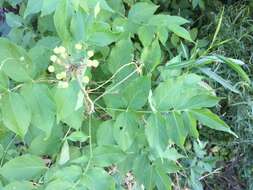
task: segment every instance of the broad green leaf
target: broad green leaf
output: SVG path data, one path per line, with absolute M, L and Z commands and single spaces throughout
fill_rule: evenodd
M 111 145 L 115 144 L 115 141 L 113 137 L 113 126 L 114 124 L 112 120 L 109 120 L 102 122 L 99 126 L 97 130 L 96 138 L 98 146 L 99 145 Z
M 88 39 L 88 42 L 92 45 L 96 46 L 103 47 L 107 46 L 116 41 L 117 41 L 118 37 L 118 34 L 114 33 L 110 31 L 104 31 L 102 32 L 95 32 L 90 35 Z
M 41 15 L 44 16 L 48 15 L 54 12 L 60 0 L 43 0 L 43 3 L 41 11 Z
M 145 134 L 148 141 L 150 147 L 152 151 L 162 157 L 163 153 L 168 145 L 169 140 L 166 126 L 166 122 L 163 116 L 158 113 L 157 114 L 153 114 L 149 117 L 147 121 L 147 125 L 145 128 Z
M 6 74 L 4 74 L 1 70 L 0 73 L 0 92 L 6 91 L 8 89 L 9 85 L 9 79 Z
M 23 190 L 33 190 L 34 188 L 33 184 L 32 182 L 24 181 L 15 181 L 11 183 L 10 183 L 4 187 L 4 190 L 16 190 L 14 189 Z
M 51 182 L 46 186 L 45 190 L 54 190 L 58 189 L 63 190 L 68 190 L 72 188 L 74 184 L 64 180 L 57 179 Z
M 164 151 L 163 156 L 163 158 L 167 159 L 171 161 L 177 161 L 179 159 L 184 157 L 183 155 L 179 154 L 175 148 L 171 148 L 167 147 L 168 148 Z
M 71 23 L 70 28 L 71 33 L 76 41 L 85 41 L 87 37 L 87 22 L 88 18 L 83 14 L 81 14 L 83 13 L 79 11 L 74 13 L 71 19 Z
M 72 133 L 68 136 L 68 140 L 75 142 L 85 142 L 89 137 L 87 135 L 80 131 L 77 131 Z
M 28 0 L 27 6 L 24 13 L 24 17 L 25 19 L 28 15 L 33 14 L 40 12 L 41 8 L 42 8 L 43 0 Z
M 27 155 L 20 156 L 13 159 L 4 164 L 4 165 L 0 170 L 0 174 L 5 178 L 10 181 L 17 180 L 32 180 L 36 177 L 40 177 L 40 176 L 44 171 L 45 173 L 46 167 L 44 161 L 39 157 L 33 155 L 25 154 Z
M 155 28 L 151 26 L 152 27 L 148 26 L 144 25 L 145 26 L 141 26 L 138 30 L 138 36 L 144 47 L 148 47 L 151 43 L 153 40 L 155 32 Z
M 171 190 L 171 179 L 170 181 L 169 177 L 163 167 L 155 167 L 155 183 L 158 189 L 159 190 Z
M 198 110 L 191 110 L 190 112 L 199 122 L 208 127 L 217 130 L 227 132 L 237 137 L 237 135 L 232 131 L 231 130 L 227 124 L 223 121 L 215 114 L 210 111 L 211 110 L 205 109 L 200 109 Z
M 168 132 L 168 136 L 179 146 L 182 148 L 183 148 L 184 144 L 187 134 L 187 130 L 184 125 L 183 119 L 181 113 L 172 111 L 172 112 L 167 115 L 166 118 L 166 123 Z
M 55 90 L 54 96 L 54 100 L 56 105 L 57 115 L 57 122 L 59 122 L 61 120 L 63 120 L 72 115 L 75 110 L 75 106 L 77 102 L 77 97 L 79 90 L 77 85 L 75 82 L 71 82 L 68 88 L 58 88 L 58 86 Z
M 42 135 L 37 135 L 32 141 L 28 149 L 29 153 L 40 156 L 47 155 L 54 155 L 55 153 L 60 151 L 62 140 L 61 142 L 62 135 L 58 134 L 59 128 L 59 126 L 57 126 L 53 128 L 54 131 L 49 138 L 45 139 L 45 135 L 41 134 Z
M 130 39 L 123 39 L 116 43 L 116 45 L 112 48 L 111 53 L 108 60 L 108 67 L 111 72 L 111 73 L 115 73 L 120 67 L 126 64 L 131 62 L 133 57 L 133 47 L 132 43 Z
M 148 158 L 147 155 L 141 154 L 135 158 L 132 170 L 137 182 L 137 183 L 142 184 L 144 185 L 145 189 L 151 190 L 154 189 L 155 184 L 154 183 L 155 173 L 154 168 L 152 165 L 152 164 Z
M 119 114 L 115 122 L 113 129 L 113 134 L 114 138 L 117 143 L 121 148 L 121 149 L 125 151 L 131 146 L 134 141 L 137 129 L 138 129 L 138 123 L 136 122 L 137 118 L 133 114 L 126 112 Z
M 187 130 L 189 135 L 190 135 L 195 138 L 199 138 L 199 134 L 197 128 L 197 123 L 195 118 L 187 111 L 186 111 L 182 113 L 182 115 L 185 127 Z
M 143 2 L 139 2 L 139 3 L 134 4 L 131 8 L 128 14 L 128 17 L 132 22 L 139 23 L 139 24 L 147 22 L 154 13 L 158 7 L 158 6 L 155 5 L 150 3 Z
M 13 28 L 22 26 L 23 21 L 22 17 L 19 16 L 11 12 L 4 15 L 6 16 L 6 21 L 9 26 Z
M 62 119 L 62 122 L 66 123 L 68 126 L 72 128 L 77 130 L 81 128 L 84 117 L 84 110 L 81 108 L 73 112 L 69 115 L 66 117 Z
M 167 111 L 173 108 L 177 110 L 197 108 L 208 107 L 212 107 L 218 103 L 219 99 L 212 95 L 213 92 L 205 85 L 204 86 L 200 76 L 193 74 L 187 74 L 175 78 L 171 78 L 164 82 L 159 84 L 159 86 L 155 89 L 153 98 L 157 109 L 163 111 Z
M 114 13 L 112 12 L 114 12 L 113 10 L 108 4 L 106 0 L 87 0 L 87 4 L 89 8 L 94 10 L 96 6 L 97 5 L 99 4 L 100 9 L 103 10 L 110 12 Z
M 6 127 L 18 135 L 23 138 L 26 134 L 31 121 L 31 111 L 30 109 L 25 102 L 24 98 L 20 95 L 18 93 L 10 92 L 8 95 L 4 96 L 2 100 L 2 104 L 1 108 L 2 110 L 3 122 Z
M 46 181 L 44 182 L 49 182 L 55 179 L 56 179 L 73 183 L 79 179 L 81 179 L 80 178 L 82 174 L 82 168 L 80 166 L 76 165 L 69 165 L 71 166 L 63 167 L 51 167 L 47 172 L 44 179 Z
M 173 32 L 180 37 L 181 37 L 189 41 L 193 42 L 193 40 L 192 40 L 189 32 L 184 28 L 178 25 L 172 24 L 174 25 L 168 25 L 169 30 Z
M 109 166 L 115 164 L 116 164 L 121 161 L 125 158 L 125 154 L 120 148 L 116 146 L 111 146 L 108 145 L 104 146 L 99 146 L 94 149 L 94 164 L 103 167 Z
M 70 159 L 70 153 L 68 141 L 66 140 L 63 144 L 59 158 L 59 162 L 58 160 L 59 165 L 63 165 L 69 161 Z
M 54 16 L 54 22 L 56 30 L 60 38 L 65 42 L 70 40 L 70 33 L 68 27 L 70 22 L 69 13 L 69 0 L 61 0 L 58 4 L 56 8 L 56 10 Z
M 156 66 L 160 64 L 161 60 L 161 49 L 159 44 L 158 39 L 155 39 L 149 47 L 145 47 L 141 55 L 141 60 L 144 64 L 144 65 L 148 72 L 152 72 L 156 67 Z
M 112 177 L 106 172 L 101 168 L 92 168 L 87 172 L 81 181 L 81 185 L 82 184 L 88 188 L 88 189 L 93 190 L 115 190 L 115 183 Z
M 141 109 L 146 103 L 148 98 L 149 92 L 151 88 L 151 81 L 150 77 L 146 76 L 141 76 L 143 77 L 139 77 L 131 82 L 123 91 L 122 94 L 127 102 L 127 109 Z
M 150 19 L 148 23 L 148 25 L 157 26 L 164 26 L 169 27 L 167 26 L 175 25 L 179 26 L 184 24 L 189 23 L 189 21 L 179 16 L 173 16 L 169 15 L 157 14 L 158 15 L 153 15 Z
M 32 111 L 32 117 L 31 124 L 35 126 L 45 132 L 46 136 L 46 138 L 50 136 L 52 128 L 55 123 L 55 119 L 56 111 L 55 105 L 50 94 L 49 88 L 45 85 L 41 84 L 30 84 L 23 86 L 21 92 L 22 95 L 25 99 L 27 103 L 30 107 Z
M 1 48 L 0 55 L 0 68 L 3 70 L 6 75 L 15 81 L 19 82 L 23 82 L 30 81 L 32 77 L 31 72 L 32 74 L 33 67 L 32 62 L 30 58 L 25 50 L 4 38 L 0 38 L 0 50 Z

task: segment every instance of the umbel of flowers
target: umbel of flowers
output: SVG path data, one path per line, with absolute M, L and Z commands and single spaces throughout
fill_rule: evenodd
M 92 59 L 94 55 L 94 51 L 92 50 L 87 50 L 85 46 L 81 43 L 77 43 L 74 47 L 74 51 L 72 55 L 66 48 L 62 46 L 58 46 L 53 49 L 53 55 L 51 55 L 50 59 L 52 63 L 52 64 L 49 65 L 48 70 L 50 73 L 54 73 L 55 77 L 58 82 L 58 88 L 68 88 L 69 84 L 69 81 L 73 78 L 81 79 L 81 83 L 82 82 L 84 86 L 88 84 L 90 80 L 86 73 L 86 69 L 89 68 L 96 68 L 99 66 L 99 62 L 97 60 L 93 59 Z

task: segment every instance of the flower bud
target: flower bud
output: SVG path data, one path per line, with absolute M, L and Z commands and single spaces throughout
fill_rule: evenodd
M 56 79 L 61 80 L 62 78 L 62 74 L 61 73 L 57 73 L 56 75 Z
M 60 50 L 59 47 L 55 47 L 53 51 L 55 54 L 60 54 Z
M 66 51 L 66 49 L 62 46 L 60 46 L 59 49 L 59 53 L 64 54 Z
M 93 60 L 92 65 L 92 66 L 96 68 L 97 66 L 98 68 L 99 62 L 97 60 Z
M 50 58 L 50 59 L 54 64 L 56 62 L 58 58 L 57 57 L 56 55 L 52 55 Z
M 83 44 L 78 43 L 76 44 L 75 45 L 75 49 L 80 50 L 83 48 L 82 45 Z
M 87 52 L 87 55 L 89 58 L 94 56 L 94 51 L 90 50 Z
M 87 63 L 87 67 L 92 67 L 93 65 L 93 61 L 91 60 L 87 60 L 86 65 Z
M 67 77 L 67 73 L 65 72 L 61 72 L 60 75 L 61 75 L 61 79 L 65 79 Z
M 51 64 L 48 68 L 48 71 L 51 73 L 53 73 L 55 70 L 54 66 L 52 65 Z

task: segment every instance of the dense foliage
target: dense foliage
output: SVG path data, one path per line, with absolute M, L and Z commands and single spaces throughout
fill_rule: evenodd
M 216 171 L 217 151 L 215 146 L 211 151 L 207 150 L 207 140 L 215 141 L 215 135 L 210 139 L 205 135 L 199 135 L 203 130 L 205 134 L 214 133 L 227 139 L 238 137 L 222 119 L 214 113 L 222 99 L 211 86 L 218 85 L 234 94 L 241 94 L 240 89 L 214 70 L 221 64 L 247 89 L 251 81 L 243 68 L 245 62 L 239 61 L 240 57 L 232 58 L 221 51 L 214 51 L 227 41 L 217 40 L 225 10 L 220 13 L 211 39 L 203 35 L 194 24 L 195 14 L 189 11 L 194 9 L 197 13 L 207 8 L 210 2 L 201 0 L 185 1 L 168 1 L 96 0 L 8 0 L 0 1 L 2 18 L 4 30 L 0 29 L 4 37 L 0 38 L 0 88 L 1 98 L 0 127 L 1 189 L 21 189 L 71 190 L 156 189 L 160 190 L 177 189 L 203 189 L 202 180 Z M 182 14 L 177 13 L 178 6 L 182 8 Z

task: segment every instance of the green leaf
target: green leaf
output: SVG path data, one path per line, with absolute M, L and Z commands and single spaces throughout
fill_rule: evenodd
M 125 154 L 120 148 L 116 146 L 111 146 L 107 145 L 105 146 L 99 146 L 94 149 L 94 161 L 95 165 L 102 166 L 100 167 L 105 167 L 109 166 L 113 164 L 115 164 L 121 161 L 125 158 Z
M 87 28 L 88 23 L 87 23 L 88 18 L 82 14 L 83 13 L 79 11 L 74 13 L 73 14 L 71 21 L 70 29 L 71 33 L 76 41 L 83 41 L 87 40 Z
M 176 144 L 182 148 L 183 148 L 185 140 L 187 135 L 187 131 L 184 125 L 183 119 L 181 113 L 172 111 L 172 112 L 167 115 L 166 120 L 167 127 L 168 131 L 168 135 Z
M 69 31 L 68 27 L 70 23 L 69 12 L 69 0 L 61 0 L 58 4 L 56 8 L 56 10 L 54 16 L 54 22 L 56 30 L 60 38 L 64 41 L 69 41 L 71 36 Z
M 128 14 L 128 18 L 133 22 L 138 23 L 144 23 L 148 21 L 149 19 L 154 13 L 158 7 L 158 6 L 155 5 L 150 3 L 143 2 L 139 2 L 139 3 L 134 4 L 131 8 Z
M 242 79 L 243 79 L 247 82 L 249 83 L 251 82 L 248 75 L 247 74 L 241 67 L 241 66 L 237 64 L 235 60 L 221 56 L 219 56 L 217 57 L 221 60 L 235 71 L 239 74 L 240 77 L 241 75 Z
M 177 161 L 179 159 L 184 157 L 183 155 L 179 154 L 175 148 L 171 148 L 167 147 L 168 148 L 164 151 L 163 156 L 163 158 L 167 159 L 171 161 Z
M 18 135 L 23 138 L 27 132 L 31 121 L 31 111 L 30 109 L 25 102 L 24 98 L 20 95 L 18 93 L 10 92 L 8 95 L 4 96 L 2 100 L 2 104 L 1 108 L 2 110 L 3 122 L 6 127 Z
M 54 12 L 60 0 L 43 0 L 43 3 L 41 11 L 41 16 L 45 16 L 50 14 Z
M 144 47 L 148 47 L 151 43 L 153 40 L 155 32 L 155 28 L 151 26 L 149 26 L 143 25 L 145 26 L 141 26 L 138 30 L 138 34 L 139 38 L 142 43 Z
M 172 24 L 174 25 L 168 25 L 169 30 L 173 32 L 180 37 L 181 37 L 189 41 L 193 42 L 193 40 L 191 38 L 190 34 L 187 30 L 182 27 L 178 25 Z
M 13 28 L 22 26 L 23 19 L 19 16 L 11 12 L 4 15 L 6 16 L 6 21 L 9 26 Z
M 58 160 L 59 165 L 63 165 L 69 161 L 70 159 L 70 153 L 68 141 L 66 140 L 63 144 L 59 158 L 59 162 Z
M 77 83 L 73 82 L 71 82 L 68 87 L 69 88 L 58 88 L 58 86 L 55 90 L 54 96 L 54 100 L 56 105 L 57 118 L 57 122 L 59 122 L 61 120 L 63 120 L 72 115 L 75 110 L 75 106 L 77 102 L 79 89 Z
M 197 75 L 193 74 L 187 74 L 174 78 L 169 78 L 166 82 L 160 83 L 158 87 L 155 89 L 153 98 L 157 109 L 161 111 L 167 111 L 172 108 L 178 110 L 198 108 L 207 107 L 211 107 L 217 104 L 220 98 L 217 98 L 213 95 L 211 89 L 207 88 L 207 85 L 201 81 L 201 77 Z
M 33 190 L 34 188 L 33 184 L 32 182 L 24 181 L 15 181 L 11 183 L 10 183 L 4 187 L 4 190 L 16 190 L 14 189 L 23 190 Z
M 141 55 L 141 60 L 144 64 L 148 72 L 152 72 L 156 67 L 156 66 L 160 64 L 161 60 L 161 51 L 160 46 L 158 40 L 159 39 L 155 39 L 149 47 L 145 47 Z
M 143 154 L 139 154 L 134 160 L 134 162 L 132 170 L 137 182 L 144 185 L 145 189 L 151 190 L 154 189 L 155 183 L 154 185 L 154 180 L 155 176 L 154 175 L 155 173 L 154 168 L 152 165 L 152 164 L 148 158 L 147 155 Z
M 54 190 L 59 189 L 64 190 L 68 190 L 73 187 L 74 184 L 71 183 L 67 181 L 59 179 L 57 179 L 51 182 L 46 186 L 45 190 Z
M 87 4 L 89 8 L 94 10 L 95 7 L 97 7 L 95 6 L 99 4 L 100 9 L 103 10 L 110 12 L 112 12 L 113 14 L 114 10 L 108 5 L 107 1 L 103 0 L 87 0 Z
M 28 0 L 28 2 L 24 13 L 24 17 L 25 19 L 28 15 L 33 14 L 40 12 L 41 8 L 42 8 L 43 0 Z
M 98 129 L 97 130 L 96 138 L 98 146 L 99 145 L 111 145 L 115 144 L 115 141 L 113 137 L 113 126 L 114 124 L 112 120 L 108 120 L 106 121 L 105 121 L 100 124 Z
M 15 81 L 19 82 L 23 82 L 30 81 L 32 77 L 31 72 L 32 74 L 33 67 L 32 62 L 30 58 L 25 50 L 4 38 L 0 38 L 0 50 L 1 48 L 0 55 L 0 66 L 6 75 Z
M 92 168 L 86 173 L 84 177 L 81 181 L 81 184 L 85 185 L 88 189 L 93 190 L 114 190 L 115 188 L 115 183 L 112 177 L 106 172 L 101 168 Z
M 141 76 L 143 77 L 139 77 L 131 82 L 123 91 L 122 94 L 125 99 L 127 103 L 127 109 L 139 109 L 143 107 L 146 103 L 148 98 L 149 92 L 151 88 L 151 78 L 148 76 Z
M 133 47 L 132 43 L 130 39 L 123 39 L 116 43 L 116 45 L 112 48 L 111 53 L 108 60 L 108 67 L 111 73 L 115 73 L 120 67 L 128 63 L 130 63 L 133 57 Z
M 82 168 L 80 166 L 76 165 L 69 165 L 71 166 L 63 167 L 51 167 L 47 172 L 44 179 L 46 183 L 56 179 L 73 183 L 79 179 L 82 175 Z
M 148 141 L 150 147 L 152 151 L 162 157 L 163 153 L 168 145 L 168 135 L 166 126 L 166 122 L 163 116 L 158 113 L 157 114 L 153 114 L 149 117 L 147 121 L 147 125 L 145 128 L 145 134 Z
M 81 128 L 83 122 L 84 116 L 83 114 L 84 112 L 83 108 L 82 108 L 78 109 L 79 110 L 73 112 L 69 115 L 66 117 L 62 119 L 62 122 L 66 123 L 68 126 L 72 128 L 77 130 Z
M 163 167 L 155 167 L 155 183 L 158 189 L 159 190 L 171 190 L 171 179 L 170 181 L 169 177 Z
M 85 142 L 88 138 L 88 136 L 82 132 L 81 131 L 77 131 L 72 133 L 71 132 L 71 136 L 70 134 L 67 139 L 74 142 Z
M 137 118 L 133 114 L 126 112 L 124 112 L 119 115 L 118 116 L 115 122 L 113 130 L 113 134 L 114 138 L 117 143 L 121 148 L 121 149 L 125 151 L 126 150 L 131 146 L 134 141 L 135 136 L 138 128 L 138 123 L 136 122 Z
M 52 99 L 49 89 L 46 85 L 40 84 L 28 84 L 24 86 L 23 86 L 21 90 L 21 94 L 25 99 L 27 103 L 30 107 L 32 111 L 32 117 L 31 124 L 35 126 L 45 132 L 46 136 L 46 138 L 50 136 L 52 128 L 55 122 L 55 115 L 56 110 L 55 105 Z
M 46 167 L 44 161 L 39 157 L 32 155 L 27 154 L 27 155 L 20 156 L 13 159 L 4 164 L 4 165 L 0 170 L 0 174 L 5 178 L 10 181 L 17 180 L 32 180 L 36 177 L 39 177 L 44 171 L 45 173 Z
M 45 139 L 45 135 L 41 134 L 36 136 L 32 141 L 29 147 L 29 153 L 40 156 L 46 155 L 50 155 L 51 156 L 60 151 L 62 141 L 61 140 L 62 136 L 61 133 L 59 134 L 60 127 L 59 126 L 55 126 L 53 129 L 54 131 L 49 138 Z
M 235 93 L 240 94 L 240 91 L 233 86 L 231 85 L 230 81 L 228 81 L 224 79 L 220 76 L 214 72 L 210 70 L 212 69 L 208 68 L 200 68 L 201 73 L 202 72 L 212 79 L 219 83 L 225 88 L 226 88 Z
M 227 124 L 223 121 L 215 114 L 210 111 L 211 110 L 205 109 L 200 109 L 198 110 L 191 110 L 190 112 L 199 122 L 208 127 L 217 130 L 227 132 L 237 137 L 237 135 L 232 131 L 231 130 Z
M 189 135 L 190 135 L 195 138 L 199 138 L 199 134 L 197 128 L 197 124 L 196 120 L 188 111 L 184 111 L 182 114 L 183 119 L 185 127 L 187 130 Z
M 118 34 L 114 33 L 110 31 L 104 31 L 102 32 L 95 32 L 90 35 L 88 39 L 88 42 L 92 45 L 96 46 L 103 47 L 107 46 L 116 41 L 117 41 L 118 37 Z
M 157 26 L 164 26 L 169 27 L 167 26 L 175 25 L 179 26 L 184 24 L 189 23 L 189 21 L 179 16 L 174 16 L 159 14 L 155 15 L 153 15 L 150 19 L 148 23 L 148 25 Z

